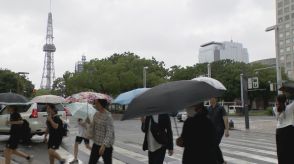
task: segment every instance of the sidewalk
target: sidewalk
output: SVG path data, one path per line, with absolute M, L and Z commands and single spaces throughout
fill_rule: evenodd
M 249 116 L 249 130 L 247 130 L 247 131 L 260 133 L 275 134 L 276 128 L 276 121 L 275 117 L 269 116 Z M 234 129 L 239 130 L 246 131 L 245 125 L 245 117 L 233 117 L 229 116 L 229 121 L 232 119 L 234 123 Z

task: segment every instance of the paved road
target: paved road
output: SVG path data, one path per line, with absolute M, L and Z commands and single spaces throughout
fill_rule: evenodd
M 274 118 L 268 117 L 260 117 L 252 118 L 252 122 L 256 124 L 265 124 L 270 121 L 271 125 L 263 125 L 270 129 L 265 132 L 256 132 L 257 127 L 251 126 L 253 127 L 252 131 L 244 130 L 241 125 L 243 118 L 233 118 L 236 125 L 241 124 L 239 129 L 230 131 L 231 136 L 228 138 L 224 138 L 221 144 L 225 159 L 230 164 L 245 164 L 249 163 L 264 164 L 277 163 L 274 133 L 268 133 L 275 130 L 271 129 L 275 122 Z M 139 120 L 131 120 L 127 121 L 115 121 L 116 139 L 114 150 L 114 164 L 144 164 L 148 163 L 148 157 L 146 152 L 142 151 L 141 144 L 143 140 L 143 135 L 140 130 L 140 125 Z M 22 146 L 19 148 L 34 154 L 35 156 L 34 164 L 44 164 L 48 163 L 46 144 L 41 143 L 42 139 L 41 137 L 34 137 L 33 142 L 33 147 L 29 149 Z M 71 129 L 70 135 L 64 139 L 62 147 L 59 152 L 70 161 L 73 157 L 73 145 L 77 129 L 73 127 Z M 175 146 L 175 154 L 172 156 L 166 156 L 166 162 L 176 164 L 181 162 L 183 150 L 182 148 Z M 90 153 L 90 151 L 85 148 L 84 145 L 80 145 L 79 150 L 79 157 L 80 163 L 87 163 Z M 0 137 L 0 150 L 2 149 L 7 137 Z M 13 159 L 18 163 L 24 163 L 25 160 L 18 158 Z M 177 122 L 179 131 L 181 131 L 183 123 Z M 174 138 L 175 140 L 177 136 L 175 127 L 173 123 Z

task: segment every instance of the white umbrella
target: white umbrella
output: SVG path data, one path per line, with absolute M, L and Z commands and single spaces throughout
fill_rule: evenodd
M 50 103 L 55 104 L 62 103 L 66 103 L 65 99 L 63 97 L 54 95 L 40 95 L 42 96 L 37 96 L 32 99 L 31 102 L 40 103 Z
M 73 117 L 78 118 L 82 118 L 84 121 L 88 116 L 91 120 L 96 112 L 96 110 L 91 104 L 87 103 L 84 103 L 76 102 L 74 103 L 73 103 L 66 105 L 66 108 L 68 108 Z
M 198 77 L 193 79 L 191 80 L 193 80 L 205 82 L 210 85 L 214 87 L 215 89 L 222 90 L 226 90 L 226 87 L 219 81 L 215 79 L 208 77 Z

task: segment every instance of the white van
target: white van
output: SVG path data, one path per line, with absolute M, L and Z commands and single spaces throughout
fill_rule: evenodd
M 234 114 L 238 111 L 241 111 L 242 110 L 242 106 L 236 105 L 232 105 L 228 107 L 228 113 L 230 114 Z

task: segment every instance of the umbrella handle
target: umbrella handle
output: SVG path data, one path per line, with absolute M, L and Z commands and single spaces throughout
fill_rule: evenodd
M 174 119 L 175 126 L 177 134 L 178 138 L 179 136 L 178 128 L 175 117 L 173 117 Z

